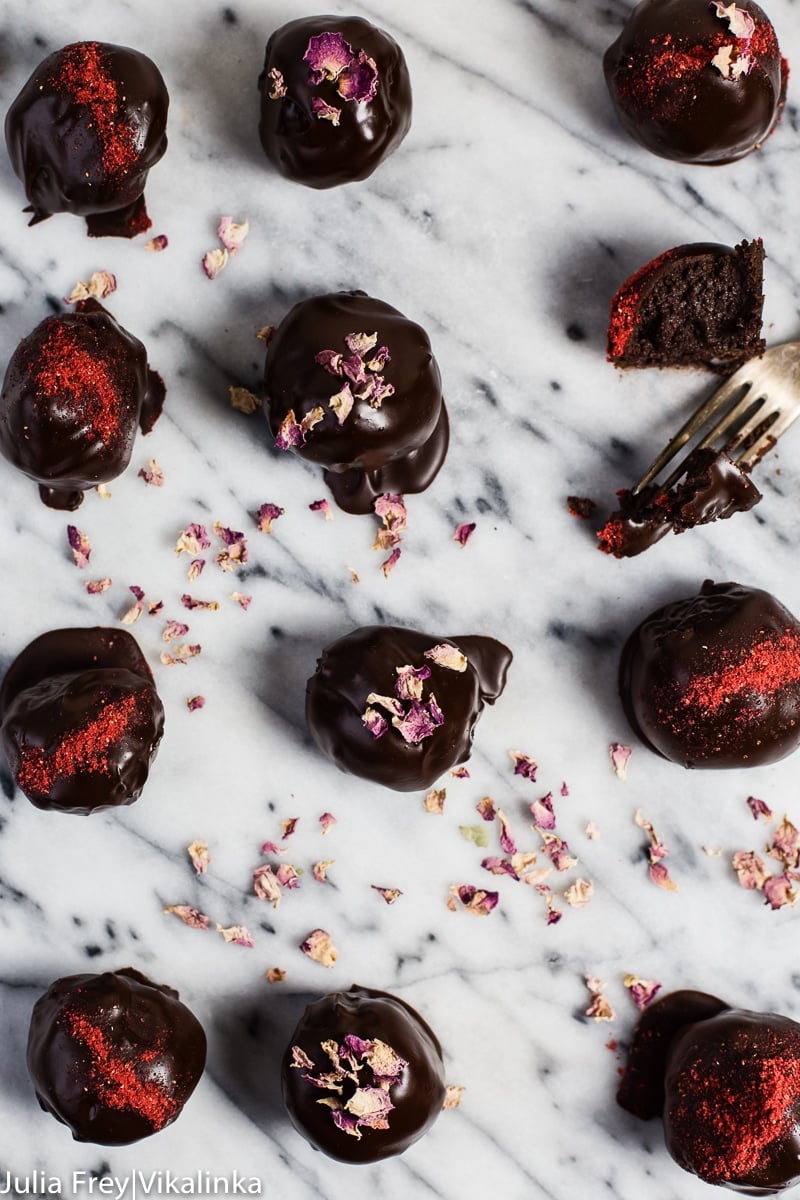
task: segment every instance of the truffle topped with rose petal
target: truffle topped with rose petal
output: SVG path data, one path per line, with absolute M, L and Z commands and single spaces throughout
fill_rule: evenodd
M 785 102 L 788 65 L 781 56 L 774 28 L 761 7 L 752 0 L 727 4 L 722 0 L 642 0 L 631 14 L 621 34 L 604 55 L 605 79 L 619 118 L 633 138 L 655 154 L 684 163 L 717 164 L 733 162 L 758 149 L 777 124 Z
M 309 728 L 319 748 L 342 770 L 402 792 L 430 787 L 442 773 L 467 759 L 470 755 L 475 725 L 485 703 L 492 704 L 503 691 L 512 652 L 493 637 L 471 636 L 442 639 L 398 627 L 372 626 L 356 630 L 325 648 L 306 689 L 306 714 Z
M 429 1129 L 441 1111 L 446 1096 L 440 1042 L 418 1012 L 394 995 L 353 985 L 349 991 L 333 993 L 308 1006 L 296 1028 L 283 1058 L 282 1079 L 284 1100 L 294 1127 L 316 1148 L 332 1158 L 351 1163 L 372 1163 L 403 1152 Z
M 326 188 L 368 177 L 405 137 L 411 122 L 411 88 L 403 52 L 389 34 L 358 17 L 317 16 L 289 22 L 273 33 L 267 45 L 264 68 L 259 78 L 261 97 L 260 137 L 266 155 L 279 172 L 287 178 L 315 188 Z
M 325 468 L 325 479 L 338 505 L 349 512 L 369 513 L 380 495 L 421 492 L 430 485 L 443 463 L 449 440 L 449 426 L 441 388 L 441 376 L 426 332 L 392 306 L 356 290 L 313 297 L 296 304 L 270 336 L 265 367 L 265 412 L 277 449 L 288 450 Z

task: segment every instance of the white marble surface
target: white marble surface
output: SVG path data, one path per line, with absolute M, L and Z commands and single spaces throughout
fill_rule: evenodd
M 800 1016 L 796 910 L 770 911 L 736 884 L 729 856 L 767 840 L 744 805 L 751 793 L 800 821 L 796 758 L 766 769 L 689 774 L 635 747 L 626 784 L 610 771 L 608 743 L 630 739 L 614 688 L 618 647 L 634 623 L 661 602 L 695 592 L 705 576 L 765 586 L 798 612 L 798 433 L 760 470 L 766 498 L 754 514 L 662 544 L 637 561 L 617 563 L 597 555 L 588 529 L 565 512 L 568 492 L 605 499 L 636 475 L 709 382 L 698 374 L 616 374 L 603 358 L 608 297 L 628 273 L 666 247 L 689 241 L 765 238 L 768 340 L 800 334 L 796 89 L 779 130 L 760 153 L 730 168 L 690 169 L 651 158 L 615 126 L 599 63 L 630 7 L 626 0 L 508 0 L 342 6 L 388 27 L 406 49 L 416 111 L 409 139 L 369 182 L 318 194 L 276 178 L 258 146 L 256 77 L 270 30 L 309 11 L 300 0 L 200 2 L 0 0 L 0 96 L 4 109 L 46 52 L 82 37 L 131 44 L 158 60 L 172 93 L 168 155 L 150 176 L 148 210 L 170 249 L 152 256 L 137 242 L 91 241 L 69 215 L 26 229 L 21 186 L 0 159 L 0 293 L 4 357 L 75 283 L 100 267 L 118 275 L 111 311 L 145 342 L 170 391 L 164 416 L 106 502 L 90 494 L 75 520 L 95 547 L 88 576 L 114 578 L 107 594 L 90 598 L 66 548 L 66 517 L 40 507 L 33 486 L 3 463 L 2 663 L 51 626 L 117 621 L 137 584 L 173 618 L 187 617 L 203 653 L 186 667 L 158 666 L 162 621 L 145 616 L 133 630 L 155 665 L 168 731 L 143 799 L 125 811 L 84 820 L 39 812 L 4 784 L 0 814 L 0 1176 L 44 1170 L 68 1179 L 74 1170 L 244 1173 L 287 1200 L 399 1197 L 698 1200 L 714 1194 L 668 1159 L 658 1126 L 632 1120 L 613 1103 L 621 1052 L 637 1014 L 621 983 L 625 972 L 717 992 L 733 1003 Z M 228 384 L 257 385 L 263 356 L 254 331 L 280 318 L 295 297 L 355 285 L 392 303 L 428 328 L 445 380 L 454 438 L 447 465 L 427 495 L 412 498 L 404 556 L 388 580 L 371 548 L 374 520 L 307 511 L 326 491 L 314 469 L 270 450 L 262 419 L 229 409 Z M 304 682 L 322 645 L 356 625 L 378 620 L 416 625 L 441 634 L 487 632 L 507 640 L 516 655 L 505 697 L 480 721 L 469 779 L 448 779 L 444 816 L 425 813 L 421 796 L 388 793 L 338 774 L 310 745 L 302 715 Z M 179 1122 L 158 1136 L 122 1151 L 80 1145 L 37 1107 L 23 1062 L 28 1016 L 35 997 L 58 975 L 131 964 L 177 987 L 209 1031 L 209 1068 Z M 307 997 L 355 982 L 395 991 L 422 1011 L 445 1045 L 448 1081 L 465 1086 L 463 1103 L 400 1160 L 350 1169 L 311 1151 L 281 1113 L 275 1064 Z M 546 928 L 543 901 L 531 888 L 480 870 L 481 851 L 458 835 L 486 793 L 503 805 L 522 848 L 537 848 L 527 805 L 566 779 L 570 796 L 557 799 L 558 827 L 581 863 L 551 882 L 559 893 L 579 875 L 595 883 L 593 902 Z M 179 529 L 194 520 L 246 530 L 251 562 L 234 578 L 210 564 L 192 592 L 223 602 L 219 613 L 184 613 L 185 564 L 171 552 Z M 288 816 L 301 818 L 286 858 L 307 871 L 276 912 L 249 893 L 260 846 Z M 237 259 L 212 283 L 199 270 L 222 212 L 250 219 L 252 233 Z M 161 914 L 163 905 L 183 902 L 253 930 L 255 949 L 233 947 Z M 649 883 L 635 807 L 640 805 L 671 849 L 672 895 Z M 501 904 L 486 920 L 445 907 L 450 884 L 497 885 Z M 784 52 L 800 71 L 800 6 L 792 0 L 769 0 Z M 585 1019 L 584 973 L 605 979 L 618 1019 L 606 1026 Z M 315 925 L 329 929 L 341 957 L 326 971 L 296 947 Z M 208 839 L 214 862 L 196 882 L 184 849 L 196 837 Z M 536 784 L 511 776 L 509 750 L 525 750 L 541 764 Z M 270 537 L 257 532 L 250 513 L 266 500 L 286 509 Z M 154 455 L 167 476 L 163 489 L 147 488 L 136 473 Z M 456 523 L 475 520 L 478 530 L 463 551 L 451 540 Z M 333 857 L 328 885 L 313 881 L 310 865 Z M 374 883 L 404 890 L 391 908 L 368 886 Z M 254 597 L 246 613 L 226 597 L 235 588 Z M 316 820 L 327 809 L 339 820 L 324 838 Z M 285 967 L 286 983 L 268 986 L 264 970 Z M 185 698 L 205 694 L 204 710 L 189 714 Z

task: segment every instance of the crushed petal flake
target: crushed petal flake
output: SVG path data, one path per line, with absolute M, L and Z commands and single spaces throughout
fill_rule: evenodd
M 69 546 L 72 552 L 74 563 L 80 569 L 85 569 L 88 565 L 92 550 L 89 538 L 76 527 L 72 525 L 67 525 L 67 537 Z
M 545 852 L 551 860 L 557 871 L 562 872 L 568 871 L 578 863 L 578 858 L 570 854 L 567 842 L 559 836 L 546 830 L 539 830 Z
M 85 589 L 89 595 L 101 594 L 108 590 L 112 584 L 111 578 L 102 578 L 104 579 L 86 581 Z
M 517 851 L 516 843 L 511 833 L 509 824 L 503 810 L 498 808 L 497 813 L 497 818 L 500 825 L 500 844 L 503 851 L 507 854 L 514 855 Z
M 656 860 L 651 858 L 648 870 L 651 881 L 657 886 L 665 890 L 674 892 L 678 890 L 678 886 L 670 876 L 668 869 L 663 862 Z
M 483 820 L 489 822 L 494 821 L 497 815 L 497 808 L 492 798 L 488 796 L 484 796 L 476 805 L 476 809 Z
M 299 821 L 299 817 L 292 817 L 281 822 L 281 827 L 283 831 L 282 836 L 285 841 L 294 834 Z
M 785 874 L 767 878 L 763 888 L 765 900 L 772 910 L 777 910 L 785 906 L 794 906 L 798 898 L 798 891 L 793 885 L 792 880 Z
M 261 505 L 255 515 L 255 519 L 257 527 L 262 533 L 271 533 L 273 522 L 283 515 L 285 510 L 277 505 L 268 502 Z
M 98 271 L 91 275 L 88 283 L 78 281 L 69 296 L 65 298 L 65 303 L 71 304 L 91 298 L 103 300 L 117 289 L 117 279 L 112 273 L 105 271 Z
M 187 580 L 190 582 L 195 582 L 196 580 L 202 573 L 206 564 L 206 560 L 201 558 L 197 559 L 193 559 L 187 571 Z
M 314 879 L 318 882 L 323 883 L 327 883 L 327 870 L 336 861 L 332 859 L 330 860 L 321 860 L 315 863 L 312 868 L 312 872 Z
M 624 986 L 630 990 L 631 996 L 637 1008 L 642 1012 L 653 1001 L 663 985 L 659 982 L 640 978 L 632 974 L 627 974 L 624 978 Z
M 423 802 L 424 807 L 427 812 L 439 815 L 443 814 L 446 797 L 446 789 L 433 789 L 425 795 Z
M 214 280 L 227 265 L 229 256 L 227 249 L 222 249 L 217 248 L 207 251 L 202 260 L 202 267 L 204 272 L 209 280 Z
M 164 251 L 168 246 L 168 237 L 165 234 L 157 235 L 146 242 L 143 248 L 147 251 L 156 253 Z
M 172 620 L 167 622 L 162 634 L 162 640 L 167 644 L 184 636 L 189 632 L 189 626 L 182 622 Z
M 250 229 L 249 222 L 246 218 L 242 223 L 235 223 L 229 215 L 220 217 L 217 234 L 225 249 L 232 257 L 237 254 L 248 234 Z
M 252 873 L 254 893 L 258 899 L 271 902 L 274 909 L 278 907 L 282 898 L 282 888 L 271 866 L 267 864 L 254 868 Z
M 189 610 L 210 611 L 218 611 L 220 607 L 219 601 L 202 601 L 194 598 L 185 592 L 181 597 L 181 604 Z
M 737 875 L 740 886 L 747 890 L 763 890 L 765 883 L 770 877 L 765 867 L 765 863 L 755 851 L 740 851 L 735 853 L 732 858 L 732 866 Z
M 746 801 L 754 820 L 758 820 L 760 816 L 766 819 L 771 819 L 773 815 L 772 811 L 764 801 L 753 796 L 749 796 Z
M 461 1085 L 447 1085 L 445 1091 L 445 1096 L 441 1111 L 447 1111 L 455 1109 L 459 1107 L 461 1103 L 461 1098 L 464 1091 L 465 1087 Z
M 331 968 L 338 959 L 338 952 L 332 943 L 329 933 L 321 929 L 314 929 L 299 946 L 300 950 L 314 961 L 327 968 Z
M 319 818 L 319 822 L 322 828 L 323 835 L 327 834 L 332 825 L 337 824 L 337 819 L 329 812 L 324 812 Z
M 615 1019 L 615 1013 L 604 993 L 605 984 L 595 977 L 585 976 L 585 982 L 591 996 L 591 1003 L 585 1011 L 585 1015 L 592 1018 L 597 1022 L 604 1021 L 610 1021 Z
M 112 498 L 112 494 L 104 483 L 100 483 L 94 489 L 99 498 L 105 500 Z
M 229 598 L 239 604 L 239 605 L 244 611 L 248 610 L 252 602 L 253 597 L 236 591 L 230 594 Z
M 453 912 L 456 908 L 455 899 L 456 897 L 468 912 L 480 916 L 490 915 L 497 905 L 499 900 L 499 893 L 482 889 L 473 885 L 464 884 L 450 886 L 450 898 L 447 903 Z
M 461 674 L 466 670 L 468 663 L 466 656 L 455 646 L 446 643 L 438 644 L 424 652 L 424 657 L 442 667 Z
M 514 763 L 514 775 L 519 775 L 532 781 L 536 781 L 536 773 L 539 765 L 529 756 L 518 751 L 508 752 Z
M 283 98 L 287 94 L 287 90 L 282 72 L 278 69 L 274 67 L 267 73 L 272 82 L 272 86 L 269 94 L 269 98 L 274 100 Z
M 143 610 L 145 594 L 141 588 L 135 585 L 131 585 L 128 590 L 135 596 L 135 602 L 120 618 L 120 623 L 127 625 L 135 623 L 140 619 Z
M 232 572 L 239 566 L 248 563 L 248 552 L 245 534 L 241 531 L 237 531 L 222 525 L 219 521 L 215 521 L 213 527 L 214 535 L 224 543 L 227 549 L 218 554 L 215 560 L 224 572 Z
M 587 823 L 585 830 L 585 834 L 588 840 L 598 840 L 601 836 L 600 832 L 596 824 L 592 821 Z
M 286 980 L 287 971 L 278 967 L 271 967 L 265 973 L 265 977 L 268 983 L 273 984 L 280 983 Z
M 327 499 L 321 499 L 313 502 L 308 506 L 310 511 L 322 513 L 326 521 L 333 521 L 333 513 L 330 505 Z
M 149 616 L 158 616 L 163 610 L 164 606 L 163 601 L 149 601 L 147 607 Z
M 161 488 L 164 484 L 164 473 L 157 462 L 154 458 L 149 460 L 148 468 L 141 468 L 138 473 L 138 477 L 143 478 L 147 485 Z
M 546 795 L 530 804 L 530 810 L 534 819 L 534 828 L 540 831 L 551 831 L 555 830 L 556 821 L 554 810 L 552 793 L 548 792 Z
M 476 522 L 459 524 L 456 529 L 452 540 L 458 542 L 463 549 L 466 546 L 476 528 Z
M 211 861 L 209 851 L 208 842 L 201 840 L 195 840 L 188 845 L 187 852 L 197 875 L 199 876 L 205 874 Z
M 177 646 L 172 654 L 162 651 L 159 656 L 162 664 L 166 666 L 179 665 L 185 665 L 189 659 L 195 657 L 201 653 L 201 645 L 196 645 L 182 644 Z
M 387 559 L 381 563 L 381 569 L 385 578 L 388 578 L 396 565 L 402 553 L 401 549 L 397 546 L 392 552 Z
M 205 527 L 201 524 L 193 523 L 179 533 L 175 548 L 175 554 L 187 553 L 194 557 L 199 556 L 202 550 L 210 548 L 211 542 Z
M 594 887 L 593 882 L 581 879 L 579 879 L 564 891 L 564 898 L 569 905 L 573 907 L 582 907 L 589 903 L 593 896 L 594 892 Z
M 231 943 L 248 948 L 254 948 L 254 942 L 251 934 L 244 926 L 236 925 L 230 927 L 224 928 L 218 923 L 216 925 L 216 931 L 222 935 L 226 943 Z
M 198 711 L 204 707 L 206 702 L 205 697 L 201 695 L 197 695 L 187 699 L 186 703 L 187 707 L 190 712 Z
M 170 914 L 175 915 L 191 928 L 207 930 L 209 927 L 210 921 L 209 917 L 193 907 L 186 905 L 174 905 L 168 906 L 163 909 L 164 914 Z
M 250 390 L 244 387 L 231 385 L 228 389 L 230 404 L 232 408 L 245 414 L 250 415 L 258 409 L 262 407 L 263 401 Z
M 748 11 L 734 3 L 726 4 L 721 0 L 711 0 L 711 6 L 716 9 L 715 16 L 728 21 L 729 31 L 738 39 L 746 40 L 752 37 L 756 28 L 754 19 Z
M 339 127 L 341 116 L 341 110 L 337 107 L 328 103 L 320 97 L 315 96 L 311 98 L 311 108 L 317 118 L 320 119 L 329 120 L 335 127 Z
M 800 856 L 800 832 L 788 818 L 785 814 L 781 823 L 775 831 L 771 845 L 766 849 L 769 856 L 778 860 L 787 868 L 797 867 Z
M 399 888 L 392 888 L 382 887 L 378 885 L 370 885 L 373 890 L 377 891 L 388 905 L 394 904 L 403 893 Z
M 631 747 L 617 742 L 612 742 L 609 747 L 609 752 L 614 772 L 618 778 L 625 782 L 627 778 L 628 763 L 632 753 Z
M 449 773 L 453 778 L 468 779 L 471 777 L 468 769 L 462 766 L 450 771 Z

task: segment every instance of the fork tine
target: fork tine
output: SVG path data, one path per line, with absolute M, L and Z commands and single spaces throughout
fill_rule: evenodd
M 781 412 L 774 421 L 756 440 L 752 445 L 745 448 L 735 460 L 740 467 L 746 470 L 752 470 L 766 453 L 770 451 L 778 439 L 797 419 L 800 415 L 800 406 L 793 409 L 787 409 Z

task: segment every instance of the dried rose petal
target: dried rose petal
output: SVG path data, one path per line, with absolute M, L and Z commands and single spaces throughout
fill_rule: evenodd
M 216 923 L 216 931 L 222 935 L 226 943 L 233 943 L 248 948 L 254 948 L 254 942 L 250 933 L 245 927 L 237 925 L 225 928 Z
M 68 543 L 72 552 L 73 557 L 75 564 L 79 569 L 83 569 L 87 567 L 91 556 L 91 544 L 87 536 L 84 534 L 73 525 L 67 525 L 67 532 Z
M 237 531 L 222 525 L 219 521 L 215 521 L 213 527 L 214 534 L 227 546 L 226 550 L 217 555 L 215 560 L 223 570 L 229 572 L 248 562 L 248 552 L 245 534 L 241 531 Z
M 149 239 L 144 245 L 144 250 L 151 252 L 163 252 L 169 245 L 167 236 L 162 234 Z
M 632 998 L 637 1008 L 642 1011 L 653 1001 L 662 987 L 662 983 L 651 980 L 642 979 L 628 973 L 624 978 L 624 986 L 630 990 Z
M 702 852 L 710 857 L 721 857 L 723 853 L 722 848 L 712 848 L 705 845 L 701 845 Z
M 459 543 L 462 548 L 466 546 L 476 528 L 476 522 L 459 524 L 456 529 L 453 540 Z
M 112 494 L 104 483 L 100 483 L 94 489 L 99 498 L 105 500 L 112 498 Z
M 186 608 L 190 610 L 211 611 L 218 611 L 220 607 L 219 601 L 202 601 L 194 598 L 185 592 L 181 597 L 181 604 Z
M 366 55 L 364 51 L 360 50 L 357 59 L 342 70 L 338 77 L 337 84 L 337 91 L 347 101 L 351 100 L 360 103 L 369 103 L 376 97 L 378 86 L 378 74 L 377 65 L 374 60 Z
M 256 524 L 260 531 L 266 533 L 271 533 L 272 523 L 284 514 L 284 509 L 272 503 L 264 503 L 260 507 L 255 515 Z
M 462 766 L 450 771 L 449 773 L 452 777 L 462 779 L 468 779 L 471 777 L 468 769 Z
M 615 1014 L 609 1002 L 603 993 L 605 985 L 602 981 L 590 976 L 586 976 L 585 981 L 591 997 L 590 1007 L 585 1010 L 585 1015 L 593 1018 L 596 1022 L 603 1021 L 610 1021 L 615 1019 Z
M 282 897 L 281 886 L 273 871 L 272 867 L 268 864 L 255 867 L 252 873 L 254 893 L 258 899 L 271 902 L 276 909 L 279 905 Z
M 489 915 L 495 908 L 499 900 L 499 893 L 482 889 L 465 883 L 464 885 L 451 885 L 450 890 L 451 896 L 457 897 L 468 912 L 481 916 Z
M 720 47 L 711 60 L 711 66 L 717 69 L 724 78 L 734 80 L 749 73 L 753 65 L 753 59 L 745 52 L 740 50 L 733 44 L 727 44 Z
M 484 826 L 476 825 L 469 826 L 465 825 L 459 825 L 459 831 L 466 841 L 471 842 L 480 848 L 484 848 L 488 847 L 488 834 Z
M 75 286 L 69 296 L 65 298 L 65 303 L 74 303 L 85 300 L 91 297 L 99 300 L 103 300 L 117 289 L 117 279 L 112 273 L 105 271 L 99 271 L 93 273 L 90 277 L 88 284 L 80 280 Z
M 193 559 L 187 571 L 187 580 L 190 582 L 194 582 L 202 573 L 206 564 L 206 560 L 201 558 L 197 559 Z
M 206 872 L 211 861 L 207 842 L 200 840 L 195 840 L 188 845 L 187 851 L 196 873 L 199 876 Z
M 160 614 L 164 607 L 163 601 L 149 601 L 147 607 L 149 616 L 156 616 Z
M 189 659 L 193 658 L 201 653 L 201 645 L 194 645 L 182 644 L 177 646 L 172 654 L 162 651 L 159 656 L 162 664 L 166 666 L 179 665 L 185 665 Z
M 274 444 L 277 449 L 288 450 L 296 446 L 302 446 L 305 442 L 305 432 L 301 424 L 297 423 L 294 410 L 290 409 L 281 422 Z
M 294 834 L 299 821 L 299 817 L 292 817 L 281 822 L 281 827 L 283 831 L 283 839 L 286 840 Z
M 570 854 L 567 842 L 556 834 L 543 830 L 538 830 L 543 840 L 545 852 L 551 860 L 557 871 L 564 872 L 576 865 L 579 860 Z
M 552 793 L 549 792 L 541 798 L 535 801 L 529 806 L 534 819 L 534 828 L 541 831 L 546 830 L 551 831 L 555 829 L 556 822 L 553 805 Z
M 791 880 L 783 873 L 782 875 L 770 877 L 765 881 L 763 889 L 765 897 L 765 902 L 769 904 L 772 910 L 776 910 L 786 906 L 794 906 L 798 898 L 798 892 L 792 885 Z
M 797 867 L 800 854 L 800 832 L 784 814 L 783 820 L 774 833 L 773 840 L 767 851 L 770 857 L 776 858 L 788 867 Z
M 408 518 L 407 509 L 403 497 L 399 494 L 385 493 L 376 498 L 373 508 L 375 514 L 384 524 L 387 528 L 395 532 L 400 532 L 406 528 Z
M 313 502 L 308 506 L 310 511 L 315 512 L 320 512 L 323 514 L 326 521 L 333 521 L 333 513 L 327 499 L 321 499 Z
M 187 699 L 186 703 L 189 711 L 192 712 L 202 709 L 205 705 L 206 701 L 204 696 L 200 695 L 196 695 Z
M 549 886 L 536 881 L 533 886 L 538 893 L 542 895 L 546 903 L 546 911 L 545 922 L 548 926 L 556 924 L 562 919 L 563 913 L 556 906 L 555 896 Z
M 327 869 L 336 861 L 332 859 L 330 860 L 322 860 L 315 863 L 312 868 L 312 872 L 314 879 L 318 882 L 323 883 L 327 883 Z
M 229 595 L 229 598 L 236 602 L 244 611 L 248 610 L 252 602 L 253 597 L 236 591 Z
M 569 796 L 569 789 L 566 783 L 566 781 L 562 781 L 560 789 L 560 794 L 563 798 Z
M 141 588 L 135 585 L 131 585 L 128 590 L 135 596 L 135 603 L 119 618 L 121 623 L 127 625 L 132 624 L 137 622 L 141 616 L 143 610 L 145 594 Z
M 235 256 L 249 233 L 249 221 L 245 218 L 243 223 L 234 223 L 230 216 L 221 216 L 217 231 L 217 235 L 225 248 L 231 256 Z
M 272 67 L 268 73 L 268 77 L 272 80 L 272 86 L 269 94 L 269 98 L 274 100 L 283 98 L 287 94 L 287 90 L 282 72 L 276 68 Z
M 746 9 L 739 7 L 734 3 L 726 4 L 721 0 L 712 0 L 712 5 L 716 10 L 714 15 L 721 19 L 727 19 L 729 30 L 737 39 L 750 39 L 755 31 L 755 22 L 752 16 Z
M 267 840 L 261 845 L 261 854 L 284 854 L 288 852 L 288 848 L 285 847 L 281 848 L 275 842 Z
M 388 905 L 393 905 L 403 893 L 400 889 L 383 887 L 376 885 L 370 885 L 372 889 L 377 891 Z
M 87 581 L 85 585 L 85 589 L 89 595 L 101 594 L 108 590 L 112 584 L 111 578 L 105 578 L 92 581 Z
M 355 332 L 345 336 L 345 343 L 352 354 L 362 358 L 377 345 L 377 331 L 370 334 L 364 332 Z M 374 367 L 371 369 L 380 369 L 380 367 Z
M 758 854 L 752 851 L 742 852 L 734 853 L 732 860 L 732 866 L 737 875 L 740 886 L 747 890 L 763 890 L 764 885 L 770 877 L 765 868 L 765 864 Z
M 287 971 L 278 967 L 271 967 L 265 973 L 265 977 L 268 983 L 273 984 L 282 982 L 286 979 Z
M 593 898 L 594 888 L 593 882 L 579 879 L 564 891 L 564 898 L 569 905 L 573 907 L 583 907 Z
M 598 840 L 601 835 L 599 829 L 593 821 L 587 823 L 585 830 L 585 835 L 590 840 Z
M 433 789 L 424 796 L 423 804 L 426 811 L 435 814 L 442 814 L 444 810 L 444 806 L 446 798 L 446 789 Z
M 396 696 L 401 700 L 422 700 L 424 681 L 430 678 L 431 672 L 429 667 L 414 668 L 411 664 L 395 668 L 397 678 L 395 689 Z
M 275 332 L 275 326 L 267 325 L 262 327 L 256 332 L 255 337 L 267 344 L 269 344 Z
M 759 816 L 763 816 L 766 819 L 770 819 L 773 815 L 772 811 L 764 801 L 750 795 L 746 801 L 749 807 L 754 820 L 758 820 Z
M 398 716 L 393 717 L 391 723 L 400 733 L 404 740 L 410 744 L 416 744 L 433 734 L 435 730 L 443 724 L 444 719 L 432 693 L 426 705 L 416 701 L 411 701 L 409 709 L 402 718 Z
M 463 673 L 466 669 L 468 664 L 466 656 L 455 646 L 445 643 L 441 643 L 425 651 L 424 657 L 434 662 L 435 664 L 458 673 Z
M 149 460 L 148 468 L 141 468 L 138 473 L 138 477 L 143 478 L 148 486 L 162 487 L 164 483 L 164 473 L 157 462 L 154 458 Z
M 162 640 L 166 643 L 170 642 L 184 636 L 189 630 L 189 626 L 182 622 L 171 620 L 166 623 L 162 636 Z
M 263 401 L 250 390 L 244 387 L 231 385 L 228 389 L 230 404 L 234 409 L 243 413 L 246 415 L 250 415 L 263 405 Z
M 173 905 L 163 908 L 164 914 L 172 914 L 178 917 L 191 928 L 208 930 L 209 926 L 210 918 L 193 907 L 186 905 Z
M 179 533 L 175 548 L 175 554 L 188 553 L 195 557 L 199 555 L 201 550 L 210 548 L 211 543 L 205 527 L 201 524 L 193 523 Z
M 329 812 L 324 812 L 319 818 L 319 822 L 322 827 L 322 833 L 326 835 L 333 824 L 337 823 L 337 819 Z
M 206 252 L 202 260 L 202 268 L 209 280 L 214 280 L 217 276 L 227 265 L 229 255 L 226 249 L 216 248 Z
M 497 818 L 500 824 L 500 841 L 501 849 L 507 854 L 515 854 L 517 850 L 516 844 L 512 834 L 506 817 L 502 809 L 497 809 Z
M 377 710 L 368 706 L 362 715 L 362 721 L 365 726 L 372 734 L 377 739 L 384 735 L 388 728 L 388 722 Z
M 615 742 L 610 744 L 609 751 L 612 764 L 615 774 L 624 782 L 627 778 L 628 762 L 632 753 L 632 747 Z
M 520 775 L 532 781 L 536 781 L 536 772 L 538 768 L 538 764 L 530 757 L 518 751 L 510 751 L 510 756 L 514 762 L 514 775 Z
M 299 946 L 302 952 L 314 961 L 327 968 L 332 968 L 338 957 L 338 952 L 333 945 L 329 934 L 321 929 L 314 929 Z
M 648 869 L 650 878 L 655 885 L 667 891 L 678 891 L 678 885 L 670 878 L 668 868 L 661 862 L 652 858 Z
M 311 107 L 317 119 L 330 121 L 334 127 L 339 127 L 341 116 L 341 110 L 337 107 L 330 104 L 320 97 L 316 96 L 311 98 Z
M 341 72 L 354 61 L 355 55 L 352 48 L 340 32 L 324 32 L 310 38 L 302 61 L 309 63 L 309 79 L 312 84 L 317 85 L 326 80 L 335 81 Z
M 461 1103 L 461 1097 L 466 1087 L 459 1085 L 447 1085 L 445 1091 L 445 1096 L 441 1111 L 446 1111 L 455 1109 L 459 1107 Z
M 291 890 L 297 889 L 300 885 L 300 872 L 291 864 L 280 864 L 275 871 L 276 878 L 281 887 Z
M 482 868 L 485 869 L 494 875 L 507 875 L 518 881 L 520 876 L 509 859 L 496 856 L 490 856 L 483 859 L 481 863 Z

